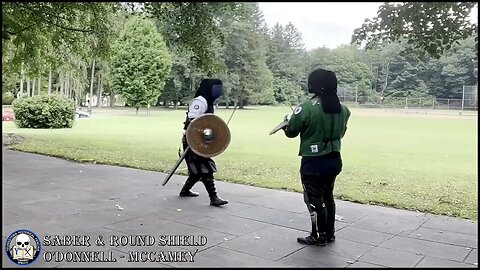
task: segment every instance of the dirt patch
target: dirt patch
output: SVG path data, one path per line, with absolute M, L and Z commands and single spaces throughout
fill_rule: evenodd
M 2 144 L 7 147 L 10 146 L 20 143 L 25 140 L 25 138 L 19 135 L 17 135 L 13 133 L 3 133 L 2 136 Z

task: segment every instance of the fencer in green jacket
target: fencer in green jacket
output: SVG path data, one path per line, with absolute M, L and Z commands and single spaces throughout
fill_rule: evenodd
M 317 69 L 310 74 L 308 80 L 308 89 L 314 96 L 298 105 L 289 119 L 287 125 L 283 128 L 286 136 L 290 138 L 300 136 L 300 145 L 299 154 L 302 158 L 300 169 L 301 179 L 304 191 L 304 199 L 311 216 L 312 230 L 309 236 L 296 238 L 301 244 L 325 246 L 328 242 L 335 241 L 335 230 L 334 225 L 336 208 L 333 193 L 335 179 L 342 169 L 341 146 L 341 141 L 347 130 L 347 123 L 351 113 L 349 109 L 339 101 L 337 94 L 337 79 L 334 72 L 322 69 Z

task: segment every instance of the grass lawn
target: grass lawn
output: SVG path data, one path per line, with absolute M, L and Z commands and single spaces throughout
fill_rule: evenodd
M 343 171 L 337 179 L 335 193 L 337 198 L 359 202 L 381 204 L 401 208 L 478 220 L 477 133 L 477 117 L 452 115 L 443 117 L 423 115 L 387 113 L 379 110 L 364 110 L 352 108 L 352 116 L 342 145 Z M 167 172 L 177 159 L 185 114 L 185 110 L 173 110 L 153 111 L 148 116 L 143 112 L 136 116 L 134 110 L 109 111 L 104 109 L 95 111 L 91 119 L 77 119 L 73 129 L 57 130 L 18 130 L 12 122 L 3 122 L 4 133 L 13 132 L 24 136 L 28 139 L 15 147 L 20 150 L 63 157 L 80 161 L 103 163 Z M 214 158 L 219 170 L 215 178 L 226 181 L 270 188 L 301 191 L 299 172 L 300 158 L 298 154 L 299 138 L 289 139 L 281 131 L 269 137 L 268 132 L 282 120 L 284 115 L 290 111 L 288 107 L 260 108 L 237 110 L 229 125 L 232 135 L 231 143 L 224 153 Z M 227 122 L 232 110 L 219 109 L 216 113 Z M 177 172 L 186 175 L 186 167 L 183 163 Z

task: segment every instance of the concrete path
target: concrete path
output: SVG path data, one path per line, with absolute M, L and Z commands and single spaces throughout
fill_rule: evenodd
M 229 200 L 229 204 L 221 208 L 208 206 L 209 199 L 201 182 L 192 189 L 202 194 L 197 198 L 181 198 L 177 196 L 185 176 L 174 176 L 165 187 L 160 186 L 166 174 L 112 166 L 76 163 L 61 159 L 3 149 L 2 174 L 2 205 L 3 267 L 17 267 L 7 256 L 5 250 L 6 239 L 16 230 L 29 229 L 41 239 L 42 249 L 38 258 L 30 267 L 258 267 L 478 267 L 478 237 L 477 222 L 376 206 L 358 204 L 337 200 L 337 212 L 339 219 L 336 224 L 336 241 L 324 247 L 302 245 L 296 242 L 297 236 L 306 236 L 310 228 L 309 217 L 301 194 L 246 186 L 216 181 L 220 197 Z M 46 262 L 43 255 L 66 254 L 72 251 L 100 251 L 115 258 L 116 262 L 68 262 L 64 260 Z M 44 236 L 86 235 L 90 237 L 92 246 L 46 246 Z M 153 236 L 156 241 L 154 246 L 122 246 L 121 241 L 136 235 Z M 163 241 L 170 235 L 189 235 L 182 244 Z M 106 246 L 97 246 L 93 241 L 102 235 Z M 175 261 L 171 254 L 181 254 Z M 157 258 L 157 262 L 141 261 Z

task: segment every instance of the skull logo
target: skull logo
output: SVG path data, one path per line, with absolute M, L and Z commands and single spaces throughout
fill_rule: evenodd
M 6 243 L 7 249 L 7 254 L 10 259 L 15 263 L 19 265 L 26 265 L 31 263 L 35 261 L 38 256 L 41 249 L 41 245 L 37 236 L 33 232 L 26 230 L 18 230 L 10 235 L 7 239 Z
M 21 250 L 25 250 L 30 247 L 30 239 L 28 235 L 21 233 L 23 234 L 19 234 L 16 238 L 16 247 Z

